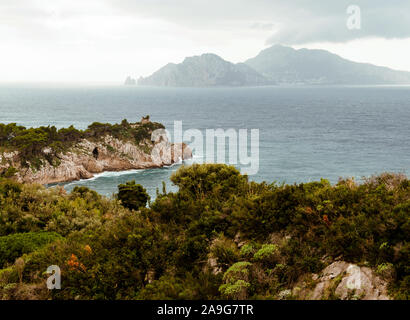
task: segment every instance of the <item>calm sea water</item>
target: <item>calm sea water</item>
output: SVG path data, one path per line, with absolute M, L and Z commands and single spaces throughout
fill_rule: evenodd
M 317 180 L 323 177 L 334 183 L 341 177 L 360 177 L 388 171 L 409 173 L 410 169 L 410 87 L 269 87 L 247 88 L 148 88 L 113 86 L 58 87 L 54 86 L 11 86 L 1 85 L 0 90 L 0 123 L 14 122 L 27 126 L 53 125 L 63 128 L 72 124 L 78 128 L 85 128 L 93 121 L 116 123 L 125 118 L 131 121 L 139 121 L 141 116 L 149 114 L 152 120 L 160 122 L 171 129 L 175 120 L 182 120 L 184 129 L 195 128 L 200 130 L 221 128 L 250 129 L 256 128 L 260 130 L 260 165 L 258 174 L 249 177 L 256 181 L 275 181 L 288 183 Z M 168 188 L 173 188 L 169 182 L 169 175 L 177 169 L 178 165 L 167 168 L 116 173 L 105 173 L 97 176 L 93 179 L 65 184 L 68 191 L 77 185 L 88 186 L 107 196 L 117 191 L 117 184 L 133 179 L 145 186 L 153 197 L 158 186 L 161 190 L 162 181 L 168 181 Z

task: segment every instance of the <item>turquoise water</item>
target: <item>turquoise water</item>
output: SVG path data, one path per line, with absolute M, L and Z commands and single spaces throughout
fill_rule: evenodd
M 360 177 L 388 171 L 409 173 L 410 167 L 410 87 L 272 87 L 238 88 L 151 88 L 103 86 L 99 87 L 87 86 L 78 87 L 38 86 L 27 85 L 13 86 L 1 85 L 0 90 L 0 123 L 14 122 L 27 126 L 52 125 L 63 127 L 71 125 L 82 128 L 95 121 L 116 123 L 126 118 L 130 121 L 137 121 L 144 115 L 151 114 L 151 119 L 162 123 L 171 130 L 175 120 L 182 120 L 184 130 L 192 128 L 203 130 L 220 128 L 249 129 L 260 129 L 260 157 L 259 172 L 249 178 L 258 181 L 283 181 L 288 183 L 317 180 L 323 177 L 335 182 L 341 177 Z M 157 187 L 162 188 L 162 181 L 167 181 L 171 173 L 178 169 L 177 165 L 168 168 L 134 171 L 123 173 L 105 173 L 89 180 L 66 184 L 68 190 L 79 184 L 88 186 L 103 194 L 110 195 L 115 192 L 118 184 L 133 179 L 144 185 L 153 197 Z M 168 188 L 173 189 L 169 182 Z

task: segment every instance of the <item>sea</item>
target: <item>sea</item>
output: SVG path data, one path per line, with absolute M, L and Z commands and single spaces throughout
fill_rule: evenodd
M 1 84 L 0 89 L 0 123 L 15 123 L 29 127 L 54 125 L 59 128 L 73 125 L 77 128 L 84 129 L 93 122 L 120 123 L 124 118 L 131 122 L 139 121 L 142 116 L 150 115 L 152 121 L 161 122 L 170 130 L 171 138 L 175 121 L 182 121 L 183 130 L 196 129 L 205 134 L 207 129 L 234 129 L 236 133 L 241 129 L 259 129 L 259 167 L 257 173 L 248 176 L 250 180 L 293 184 L 327 179 L 334 184 L 341 178 L 353 177 L 357 180 L 385 172 L 410 173 L 410 86 L 287 86 L 222 88 L 159 88 L 113 85 L 43 85 L 23 84 L 15 85 Z M 119 184 L 132 180 L 143 185 L 154 200 L 157 189 L 162 190 L 162 181 L 166 183 L 168 192 L 176 190 L 168 178 L 184 163 L 179 163 L 169 167 L 119 172 L 105 172 L 90 179 L 62 184 L 69 192 L 76 186 L 87 186 L 106 196 L 114 196 Z M 185 164 L 203 161 L 206 154 L 199 155 L 194 153 L 194 158 Z

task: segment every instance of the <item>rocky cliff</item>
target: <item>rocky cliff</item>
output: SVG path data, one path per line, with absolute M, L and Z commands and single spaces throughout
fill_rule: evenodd
M 291 290 L 284 291 L 282 294 L 284 298 L 288 295 L 298 299 L 307 300 L 327 300 L 331 299 L 352 300 L 389 300 L 388 289 L 388 282 L 369 267 L 360 266 L 342 261 L 335 261 L 328 266 L 318 274 L 313 274 L 305 278 L 301 281 Z
M 75 180 L 92 178 L 95 174 L 107 171 L 120 171 L 133 169 L 156 168 L 173 164 L 182 160 L 192 157 L 192 153 L 188 146 L 184 144 L 173 144 L 169 142 L 165 136 L 161 135 L 159 141 L 152 141 L 149 139 L 144 139 L 138 142 L 132 139 L 128 140 L 119 139 L 109 134 L 100 137 L 91 139 L 85 138 L 81 139 L 64 152 L 54 155 L 58 161 L 51 162 L 43 161 L 39 167 L 33 166 L 31 162 L 22 163 L 19 151 L 4 152 L 0 154 L 0 173 L 13 168 L 14 178 L 19 182 L 47 184 L 63 182 L 67 182 Z M 41 151 L 46 155 L 52 152 L 51 147 L 46 147 Z
M 145 78 L 140 78 L 137 85 L 160 86 L 183 87 L 200 87 L 223 86 L 254 86 L 272 84 L 272 82 L 268 81 L 260 74 L 247 65 L 242 63 L 236 64 L 226 61 L 214 54 L 204 54 L 200 56 L 187 57 L 182 63 L 178 64 L 169 63 L 165 66 L 150 76 Z

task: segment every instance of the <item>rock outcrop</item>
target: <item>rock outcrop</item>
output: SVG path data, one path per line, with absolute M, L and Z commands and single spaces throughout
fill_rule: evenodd
M 343 261 L 336 261 L 329 265 L 319 274 L 313 274 L 309 281 L 306 279 L 293 288 L 292 295 L 300 299 L 318 300 L 327 299 L 358 300 L 389 300 L 387 289 L 388 283 L 377 275 L 373 270 L 367 267 L 360 266 Z
M 12 166 L 16 169 L 15 179 L 20 182 L 45 184 L 74 181 L 75 180 L 92 178 L 95 174 L 107 171 L 121 171 L 134 169 L 157 168 L 173 164 L 192 157 L 192 153 L 189 147 L 183 143 L 173 144 L 168 141 L 165 136 L 161 136 L 160 141 L 156 142 L 146 140 L 137 145 L 133 143 L 120 140 L 108 135 L 96 141 L 84 139 L 72 147 L 66 152 L 58 155 L 58 165 L 54 165 L 44 162 L 40 168 L 36 169 L 32 166 L 22 166 L 19 161 L 19 156 L 18 152 L 12 152 L 0 154 L 0 171 Z M 42 152 L 46 153 L 47 149 Z

